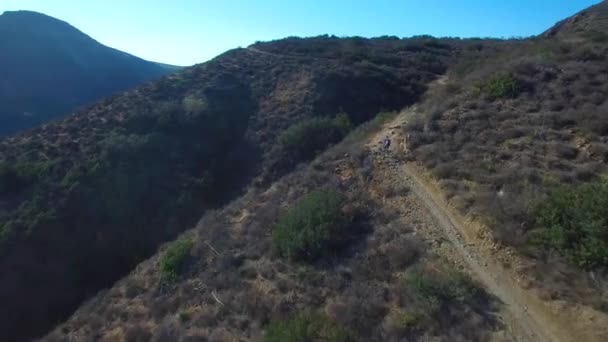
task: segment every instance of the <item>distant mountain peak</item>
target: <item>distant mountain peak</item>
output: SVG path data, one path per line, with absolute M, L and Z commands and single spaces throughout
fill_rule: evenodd
M 15 11 L 4 11 L 2 15 L 0 15 L 0 20 L 5 19 L 31 20 L 43 20 L 48 22 L 61 23 L 65 25 L 72 26 L 66 22 L 56 18 L 39 12 L 27 10 L 19 10 Z
M 36 126 L 69 113 L 78 107 L 156 78 L 175 70 L 169 66 L 165 66 L 150 62 L 124 52 L 105 46 L 67 22 L 35 11 L 20 10 L 4 12 L 0 17 L 0 74 L 4 76 L 0 84 L 0 135 L 8 134 Z M 23 116 L 26 112 L 32 115 Z

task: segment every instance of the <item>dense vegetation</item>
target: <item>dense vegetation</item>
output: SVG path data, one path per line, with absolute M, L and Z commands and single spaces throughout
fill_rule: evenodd
M 0 72 L 3 78 L 0 84 L 0 135 L 10 134 L 45 123 L 64 116 L 78 107 L 101 98 L 140 84 L 176 70 L 177 68 L 146 61 L 117 50 L 104 46 L 66 23 L 39 13 L 23 11 L 0 14 L 0 50 L 4 51 L 0 63 Z
M 204 92 L 183 97 L 188 101 L 161 102 L 151 111 L 137 113 L 97 138 L 97 142 L 89 146 L 83 145 L 80 158 L 61 156 L 43 162 L 28 160 L 31 155 L 19 156 L 17 160 L 4 160 L 0 165 L 0 196 L 4 201 L 0 209 L 0 263 L 9 264 L 29 258 L 26 246 L 30 246 L 60 268 L 46 281 L 56 287 L 68 283 L 79 291 L 46 299 L 40 291 L 5 312 L 21 313 L 47 300 L 49 307 L 59 307 L 65 296 L 77 295 L 81 298 L 90 291 L 121 273 L 154 251 L 158 242 L 174 237 L 183 227 L 194 224 L 201 211 L 222 201 L 239 186 L 223 169 L 227 162 L 236 165 L 230 151 L 242 142 L 248 116 L 253 112 L 246 87 L 225 80 L 220 88 L 207 88 L 206 93 L 215 97 L 207 99 Z M 41 266 L 18 270 L 20 276 L 31 273 L 37 277 L 46 276 Z M 222 93 L 239 94 L 240 102 L 223 103 Z M 166 265 L 164 270 L 169 278 L 176 277 L 179 265 Z M 3 300 L 12 297 L 20 289 L 2 293 Z M 194 97 L 206 106 L 192 105 Z

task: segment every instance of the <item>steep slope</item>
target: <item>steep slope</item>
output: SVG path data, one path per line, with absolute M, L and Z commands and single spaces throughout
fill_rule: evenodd
M 552 315 L 567 315 L 587 331 L 584 337 L 589 340 L 605 340 L 606 331 L 592 326 L 606 321 L 608 305 L 607 251 L 608 244 L 605 208 L 608 137 L 607 123 L 608 71 L 606 60 L 608 49 L 608 35 L 604 28 L 608 18 L 608 2 L 603 2 L 560 23 L 548 34 L 529 40 L 513 42 L 509 49 L 494 55 L 471 55 L 469 60 L 448 70 L 449 79 L 443 87 L 427 96 L 416 113 L 407 118 L 404 146 L 407 158 L 420 164 L 431 174 L 450 206 L 467 218 L 471 234 L 479 245 L 499 262 L 510 279 L 543 303 L 541 307 Z
M 220 210 L 206 214 L 196 227 L 143 263 L 128 276 L 78 309 L 74 315 L 45 338 L 50 341 L 75 340 L 210 340 L 215 341 L 278 340 L 287 335 L 314 330 L 338 340 L 346 336 L 363 341 L 422 340 L 522 341 L 550 337 L 557 340 L 606 341 L 606 273 L 605 196 L 581 198 L 577 192 L 556 198 L 555 186 L 587 184 L 606 171 L 606 41 L 602 35 L 581 28 L 565 35 L 559 34 L 505 42 L 461 41 L 456 53 L 445 54 L 447 78 L 389 127 L 394 134 L 391 154 L 353 144 L 351 140 L 367 136 L 356 131 L 346 142 L 270 185 L 278 176 L 290 169 L 275 169 L 281 156 L 262 134 L 247 135 L 265 146 L 259 185 Z M 340 208 L 344 216 L 354 217 L 349 233 L 325 248 L 323 256 L 313 262 L 286 259 L 277 249 L 274 232 L 298 203 L 299 197 L 322 187 L 344 194 L 347 204 Z M 271 60 L 286 59 L 298 63 L 308 59 L 317 67 L 338 57 L 341 63 L 389 65 L 392 72 L 400 55 L 420 49 L 418 44 L 382 55 L 376 41 L 345 40 L 339 48 L 326 49 L 328 41 L 289 39 L 250 47 L 247 51 Z M 447 281 L 439 275 L 458 269 L 473 271 L 502 304 L 466 281 Z M 563 218 L 571 227 L 582 221 L 588 226 L 573 232 L 559 231 L 565 225 L 543 226 L 537 207 L 555 202 L 559 205 L 546 216 Z M 584 27 L 598 27 L 605 19 L 606 2 L 590 9 L 593 14 Z M 304 91 L 281 87 L 270 100 L 297 99 Z M 357 89 L 352 79 L 333 88 L 315 85 L 314 89 Z M 360 100 L 356 94 L 380 95 L 374 86 L 348 97 L 346 102 Z M 453 46 L 454 42 L 427 40 L 424 47 Z M 287 127 L 287 123 L 255 131 L 268 134 Z M 358 56 L 343 55 L 345 45 L 350 49 L 363 46 Z M 348 104 L 335 102 L 341 98 L 322 100 L 337 110 Z M 284 108 L 306 108 L 308 101 L 288 103 Z M 595 210 L 579 212 L 573 219 L 569 207 Z M 588 188 L 604 196 L 606 185 Z M 513 305 L 511 320 L 501 309 Z M 259 121 L 255 127 L 266 127 L 273 122 Z M 312 321 L 304 312 L 317 312 Z M 557 246 L 551 238 L 567 242 Z M 450 214 L 461 219 L 452 224 Z M 567 255 L 580 246 L 578 255 Z M 283 84 L 301 85 L 291 79 Z
M 159 243 L 190 227 L 206 208 L 215 207 L 232 198 L 255 176 L 254 184 L 264 186 L 311 156 L 341 132 L 333 130 L 333 137 L 308 151 L 287 151 L 276 134 L 293 125 L 329 124 L 320 117 L 334 120 L 335 113 L 346 111 L 354 124 L 364 122 L 382 109 L 396 109 L 416 101 L 428 82 L 444 71 L 448 62 L 465 49 L 484 47 L 483 43 L 454 40 L 438 40 L 426 37 L 404 40 L 389 38 L 371 40 L 319 37 L 310 39 L 288 39 L 230 51 L 205 64 L 190 68 L 98 103 L 60 121 L 34 129 L 25 134 L 0 140 L 0 216 L 1 220 L 0 268 L 12 271 L 0 273 L 0 339 L 5 341 L 20 340 L 40 334 L 65 317 L 84 299 L 112 283 L 155 250 Z
M 105 46 L 65 22 L 39 13 L 27 11 L 17 11 L 0 14 L 0 73 L 3 77 L 0 81 L 0 135 L 10 134 L 60 117 L 82 105 L 140 84 L 176 70 L 176 67 L 160 65 Z
M 521 284 L 521 277 L 511 269 L 510 264 L 517 264 L 513 251 L 506 250 L 498 251 L 496 245 L 488 242 L 487 236 L 481 233 L 477 222 L 461 214 L 453 206 L 453 202 L 446 201 L 444 193 L 433 178 L 431 173 L 418 166 L 414 160 L 403 155 L 403 144 L 394 144 L 391 153 L 396 161 L 382 165 L 378 169 L 386 175 L 383 180 L 388 188 L 408 187 L 429 210 L 438 223 L 435 229 L 420 230 L 421 235 L 441 236 L 447 239 L 453 247 L 452 251 L 444 249 L 436 252 L 450 259 L 461 260 L 479 279 L 490 293 L 498 298 L 503 305 L 505 323 L 511 327 L 518 340 L 529 341 L 602 341 L 608 339 L 608 314 L 597 311 L 571 300 L 559 304 L 540 295 L 537 288 Z M 421 114 L 416 112 L 419 108 L 414 106 L 405 111 L 391 122 L 390 121 L 371 143 L 374 148 L 382 137 L 389 136 L 396 142 L 404 142 L 403 129 L 411 118 Z
M 605 1 L 600 2 L 600 3 L 590 7 L 576 14 L 569 18 L 562 20 L 553 27 L 546 31 L 543 35 L 547 37 L 558 36 L 564 38 L 569 36 L 572 37 L 580 36 L 581 34 L 589 38 L 598 37 L 604 34 L 608 31 L 608 6 Z
M 71 318 L 45 337 L 44 341 L 294 341 L 397 341 L 401 340 L 466 341 L 522 341 L 516 338 L 527 334 L 510 333 L 518 327 L 504 325 L 500 312 L 501 305 L 459 270 L 465 270 L 463 260 L 450 260 L 436 254 L 440 238 L 425 235 L 424 230 L 438 225 L 409 188 L 385 183 L 389 175 L 382 166 L 393 161 L 375 148 L 366 149 L 367 139 L 388 117 L 381 114 L 371 123 L 353 132 L 340 144 L 266 188 L 255 188 L 223 208 L 205 215 L 197 225 L 175 242 L 164 247 L 157 255 L 141 264 L 127 277 L 83 305 Z M 350 220 L 346 232 L 329 245 L 322 243 L 316 259 L 289 259 L 277 252 L 276 226 L 288 213 L 302 205 L 301 198 L 329 190 L 341 194 L 344 202 L 338 210 Z M 165 266 L 178 254 L 181 250 L 176 276 L 168 277 Z M 325 203 L 311 212 L 325 212 L 330 205 Z M 441 249 L 451 249 L 446 242 Z

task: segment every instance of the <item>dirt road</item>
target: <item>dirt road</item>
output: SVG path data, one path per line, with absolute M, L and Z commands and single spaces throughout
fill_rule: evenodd
M 517 283 L 515 275 L 495 260 L 492 256 L 492 251 L 479 242 L 475 230 L 466 219 L 448 205 L 441 193 L 424 171 L 414 163 L 398 161 L 395 155 L 403 152 L 403 126 L 416 109 L 412 108 L 402 112 L 399 116 L 389 123 L 369 142 L 368 147 L 377 158 L 376 168 L 380 168 L 386 184 L 408 186 L 434 221 L 437 232 L 431 234 L 442 234 L 451 246 L 451 258 L 459 258 L 471 274 L 485 286 L 487 291 L 499 299 L 503 304 L 501 318 L 508 327 L 510 338 L 521 341 L 599 341 L 597 332 L 589 331 L 589 326 L 576 326 L 574 312 L 556 313 L 530 289 L 525 289 Z M 392 141 L 390 152 L 382 151 L 381 142 L 387 135 Z

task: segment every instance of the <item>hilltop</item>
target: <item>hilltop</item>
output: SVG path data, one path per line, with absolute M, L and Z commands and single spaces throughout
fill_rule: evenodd
M 0 57 L 0 72 L 3 76 L 0 82 L 0 135 L 10 134 L 30 128 L 63 116 L 81 106 L 99 99 L 119 92 L 177 70 L 177 67 L 163 65 L 147 61 L 101 44 L 67 23 L 40 13 L 28 11 L 6 12 L 0 15 L 0 49 L 3 53 Z

